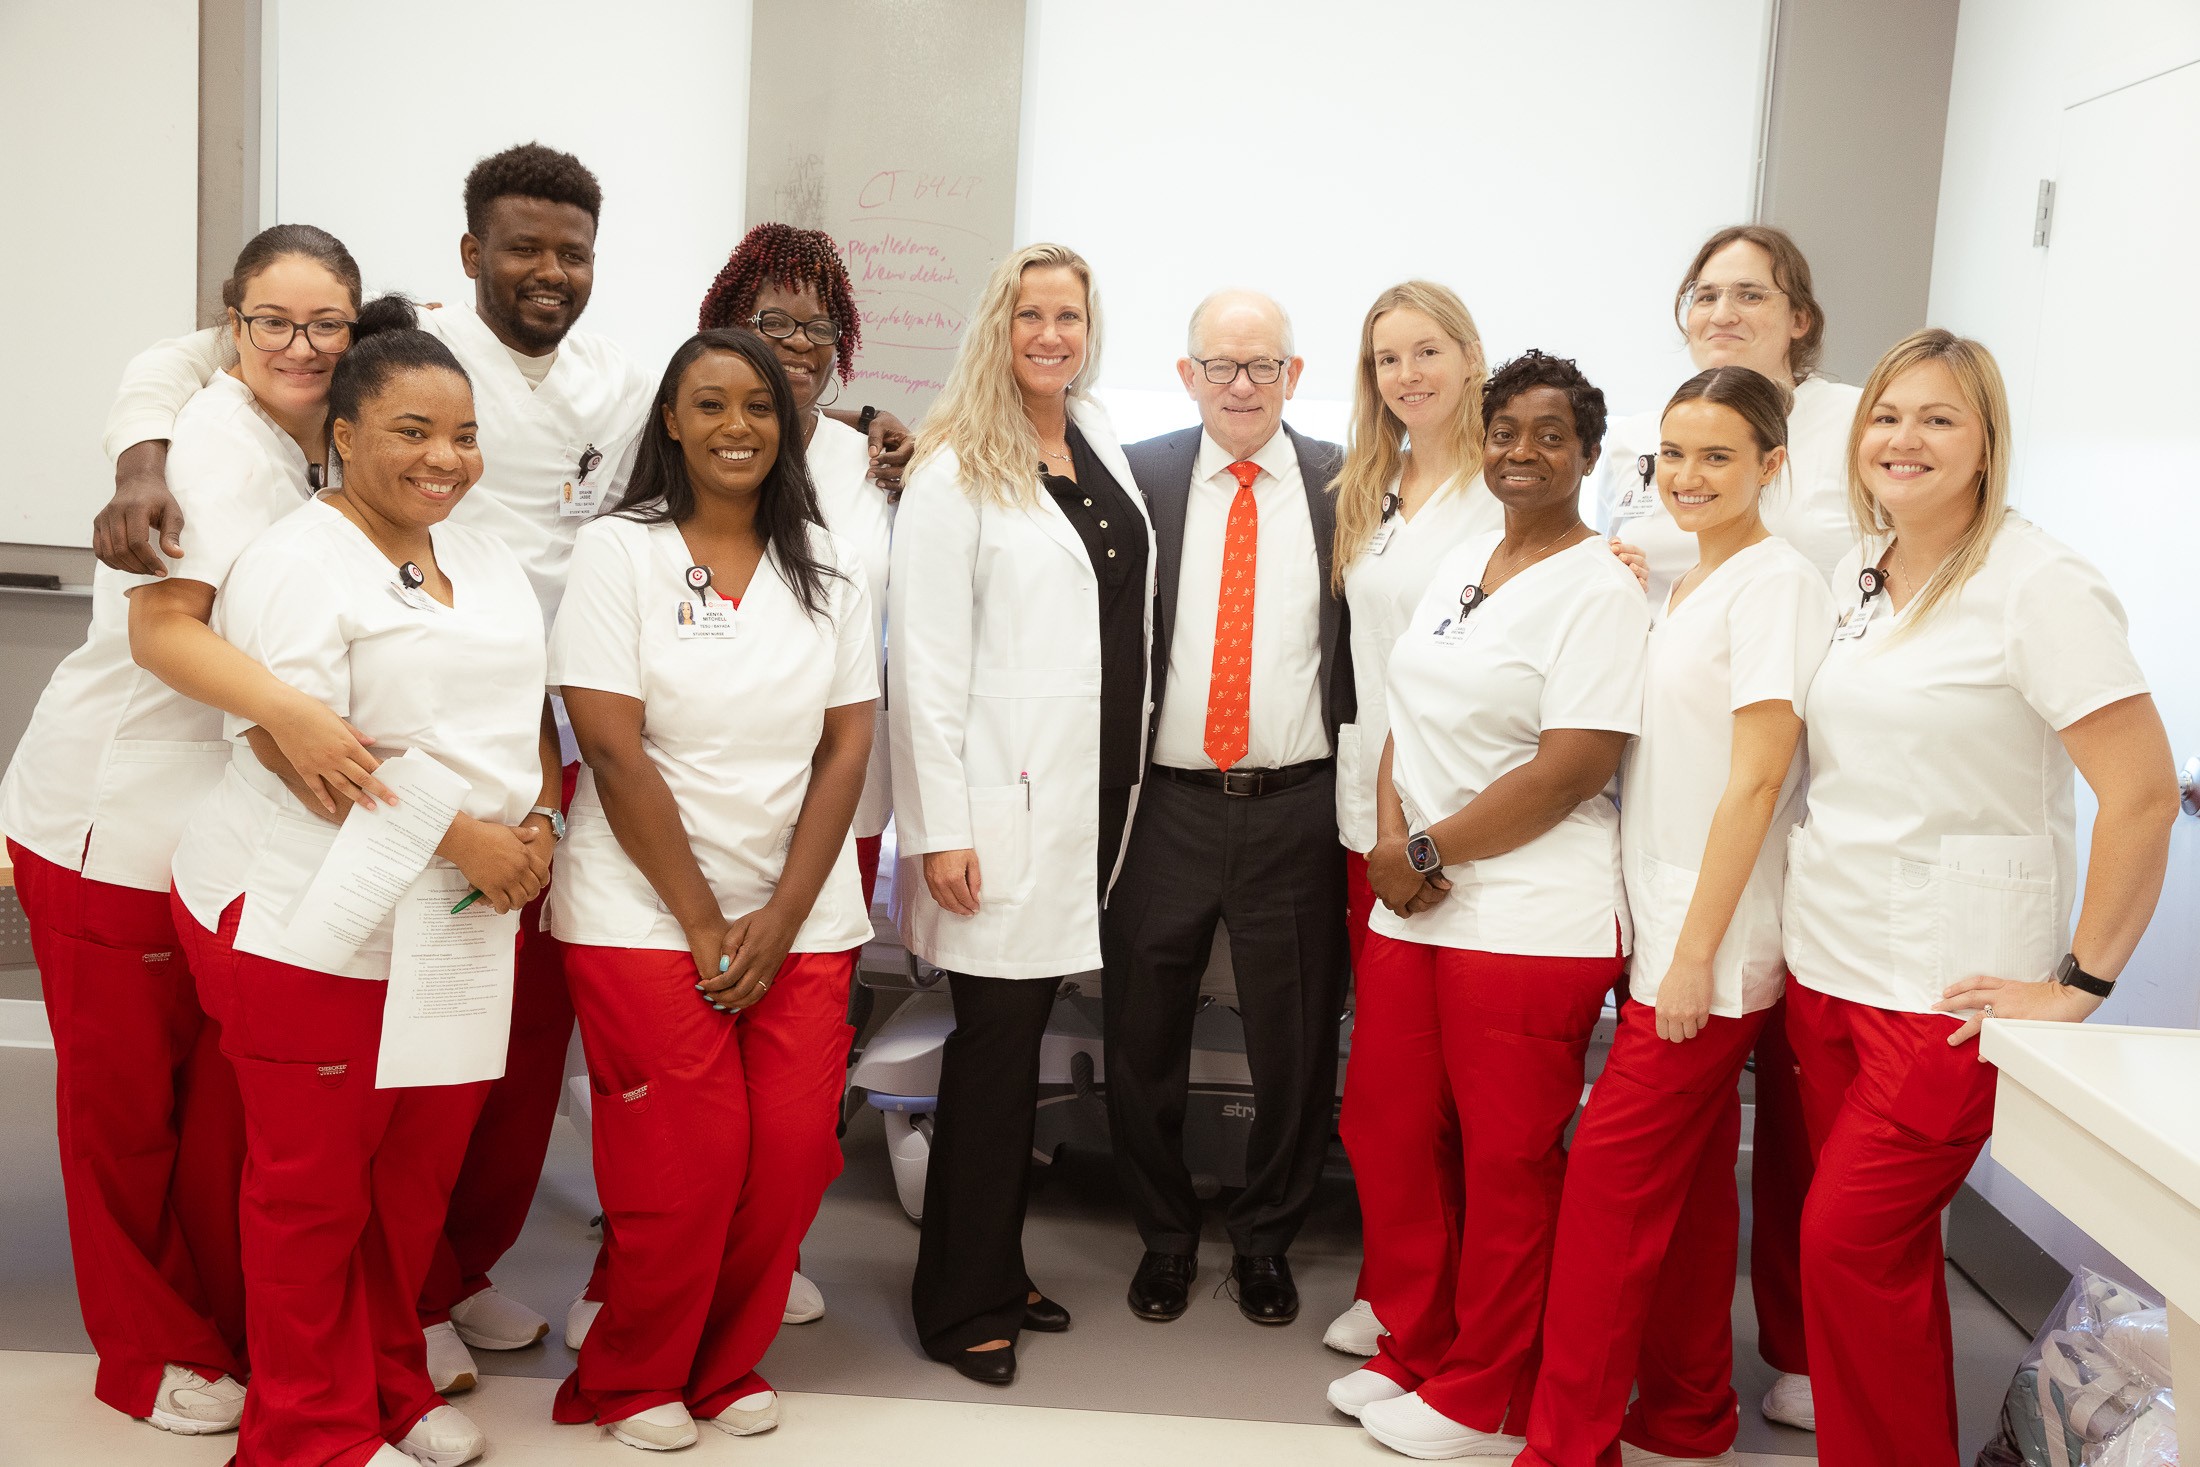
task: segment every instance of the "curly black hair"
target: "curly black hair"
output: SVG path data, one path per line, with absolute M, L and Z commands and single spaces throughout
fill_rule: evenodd
M 531 197 L 580 207 L 595 221 L 599 221 L 603 192 L 594 174 L 572 155 L 532 142 L 515 146 L 479 161 L 467 175 L 463 191 L 468 232 L 479 238 L 485 234 L 488 208 L 496 199 L 508 196 Z
M 1576 433 L 1586 451 L 1595 452 L 1601 447 L 1609 416 L 1603 392 L 1588 381 L 1573 359 L 1554 357 L 1532 347 L 1495 369 L 1484 387 L 1481 415 L 1485 434 L 1497 412 L 1519 394 L 1537 387 L 1549 387 L 1565 392 L 1571 406 Z
M 699 330 L 745 326 L 763 286 L 770 282 L 792 290 L 808 285 L 815 288 L 822 306 L 841 331 L 836 346 L 836 366 L 843 383 L 851 379 L 855 354 L 861 340 L 861 320 L 852 298 L 852 286 L 838 246 L 829 234 L 774 222 L 758 224 L 747 233 L 709 287 L 699 309 Z

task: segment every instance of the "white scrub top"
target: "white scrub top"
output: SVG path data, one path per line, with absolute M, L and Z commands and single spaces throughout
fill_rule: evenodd
M 1649 635 L 1641 735 L 1631 743 L 1621 773 L 1621 843 L 1626 892 L 1635 941 L 1629 987 L 1632 998 L 1654 1006 L 1688 913 L 1716 811 L 1730 780 L 1735 711 L 1754 704 L 1778 700 L 1800 713 L 1836 620 L 1835 604 L 1820 571 L 1785 541 L 1771 536 L 1721 563 L 1677 608 L 1661 608 Z M 1783 782 L 1772 822 L 1713 963 L 1712 1014 L 1731 1018 L 1769 1008 L 1780 998 L 1784 972 L 1780 912 L 1788 833 L 1803 816 L 1804 753 L 1799 742 Z
M 2106 705 L 2147 691 L 2118 598 L 2092 565 L 2012 511 L 1979 571 L 1923 625 L 1899 638 L 1910 608 L 1895 615 L 1881 595 L 1860 639 L 1836 636 L 1809 693 L 1805 715 L 1810 777 L 1805 822 L 1791 837 L 1784 926 L 1786 959 L 1797 982 L 1823 993 L 1898 1012 L 1929 1013 L 1951 982 L 1980 973 L 2023 982 L 2047 979 L 2069 947 L 2069 916 L 2076 889 L 2074 767 L 2056 733 Z M 1841 568 L 1852 589 L 1864 556 L 1858 551 Z M 1840 603 L 1846 612 L 1862 599 L 1853 588 Z
M 373 736 L 380 759 L 419 748 L 469 782 L 461 810 L 480 820 L 515 826 L 541 798 L 543 779 L 538 740 L 546 679 L 542 618 L 520 560 L 502 542 L 475 528 L 446 521 L 431 530 L 437 564 L 453 585 L 455 606 L 399 597 L 397 568 L 340 511 L 318 501 L 304 506 L 257 538 L 240 556 L 216 603 L 214 629 L 277 676 Z M 337 827 L 306 811 L 246 745 L 242 720 L 225 719 L 236 750 L 223 780 L 190 819 L 175 859 L 175 891 L 198 921 L 211 929 L 240 894 L 244 899 L 237 949 L 288 962 L 282 940 L 289 918 L 334 843 Z M 341 976 L 384 981 L 389 973 L 392 918 L 337 973 Z
M 218 783 L 231 755 L 219 712 L 183 697 L 132 661 L 128 637 L 128 592 L 155 579 L 100 567 L 95 571 L 92 622 L 86 642 L 58 665 L 0 786 L 0 830 L 47 861 L 105 883 L 152 891 L 168 891 L 172 860 L 186 820 L 201 798 Z M 222 372 L 192 397 L 174 420 L 166 475 L 189 524 L 183 559 L 170 561 L 170 577 L 220 588 L 245 544 L 310 497 L 306 457 L 295 441 L 266 414 L 242 380 Z
M 1788 463 L 1764 493 L 1761 508 L 1767 528 L 1794 547 L 1830 581 L 1842 559 L 1857 543 L 1847 501 L 1847 440 L 1861 395 L 1858 387 L 1813 376 L 1796 386 L 1788 422 Z M 1637 465 L 1640 455 L 1656 456 L 1661 444 L 1662 410 L 1612 421 L 1599 468 L 1599 514 L 1608 534 L 1643 550 L 1648 561 L 1651 604 L 1662 605 L 1672 583 L 1698 561 L 1695 538 L 1675 525 L 1652 484 L 1643 493 Z M 1634 503 L 1623 512 L 1621 499 L 1634 488 Z M 1837 598 L 1846 594 L 1842 585 L 1833 586 Z
M 1384 674 L 1389 656 L 1439 562 L 1465 539 L 1503 530 L 1503 510 L 1477 472 L 1464 482 L 1454 478 L 1429 498 L 1410 519 L 1398 514 L 1351 562 L 1344 577 L 1357 703 L 1356 719 L 1338 729 L 1336 800 L 1340 839 L 1348 849 L 1365 854 L 1376 841 L 1376 786 L 1382 752 L 1390 731 Z
M 1394 782 L 1416 829 L 1462 810 L 1497 778 L 1531 761 L 1546 727 L 1640 732 L 1649 610 L 1634 575 L 1595 536 L 1522 570 L 1479 606 L 1457 632 L 1462 589 L 1483 579 L 1488 561 L 1502 539 L 1502 531 L 1473 537 L 1441 561 L 1390 657 L 1388 675 Z M 1453 890 L 1432 908 L 1406 919 L 1377 904 L 1370 928 L 1391 937 L 1446 947 L 1528 956 L 1608 958 L 1627 950 L 1627 918 L 1619 856 L 1619 815 L 1608 791 L 1570 810 L 1553 829 L 1508 853 L 1444 868 Z
M 728 920 L 760 910 L 775 892 L 808 787 L 826 710 L 878 698 L 876 623 L 857 558 L 828 531 L 813 532 L 814 551 L 841 574 L 827 579 L 827 609 L 813 618 L 767 555 L 731 615 L 734 636 L 701 636 L 683 623 L 683 602 L 702 623 L 704 605 L 724 606 L 714 589 L 699 599 L 683 580 L 692 558 L 677 527 L 610 516 L 581 531 L 562 611 L 553 634 L 550 673 L 554 685 L 620 694 L 644 703 L 644 745 L 680 809 L 689 845 Z M 551 930 L 562 942 L 686 952 L 690 943 L 647 879 L 620 847 L 603 808 L 592 769 L 582 767 L 551 905 Z M 844 952 L 872 939 L 851 843 L 847 841 L 792 947 L 793 952 Z
M 884 687 L 884 641 L 894 504 L 868 477 L 870 470 L 868 436 L 821 414 L 807 449 L 807 461 L 814 483 L 824 524 L 860 566 L 876 624 L 879 686 Z M 851 835 L 860 838 L 881 835 L 892 811 L 890 746 L 883 705 L 878 714 L 865 784 L 851 828 Z

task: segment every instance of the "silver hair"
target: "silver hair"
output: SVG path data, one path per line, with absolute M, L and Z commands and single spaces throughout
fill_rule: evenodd
M 1286 360 L 1296 355 L 1294 332 L 1290 316 L 1281 303 L 1265 292 L 1245 287 L 1227 287 L 1213 291 L 1200 301 L 1191 314 L 1187 326 L 1186 348 L 1188 356 L 1197 357 L 1199 353 L 1199 331 L 1204 317 L 1212 305 L 1227 298 L 1244 298 L 1265 303 L 1275 314 L 1282 327 L 1282 352 Z

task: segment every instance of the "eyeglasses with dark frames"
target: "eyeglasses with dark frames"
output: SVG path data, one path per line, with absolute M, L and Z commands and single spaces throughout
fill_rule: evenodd
M 257 349 L 272 353 L 287 350 L 298 334 L 303 333 L 314 350 L 327 353 L 341 353 L 351 344 L 354 321 L 341 318 L 323 318 L 301 323 L 276 315 L 247 316 L 235 313 L 244 324 L 251 344 Z
M 834 320 L 823 316 L 799 321 L 790 314 L 779 310 L 765 310 L 753 316 L 748 323 L 750 327 L 765 336 L 775 340 L 790 340 L 798 331 L 816 345 L 831 345 L 837 342 L 841 330 Z
M 1208 359 L 1195 359 L 1209 384 L 1227 386 L 1233 383 L 1242 371 L 1254 385 L 1272 385 L 1280 379 L 1287 363 L 1274 359 L 1260 358 L 1245 362 L 1222 358 Z

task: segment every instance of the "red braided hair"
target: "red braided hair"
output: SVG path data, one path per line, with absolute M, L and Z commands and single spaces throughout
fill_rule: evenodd
M 746 326 L 760 291 L 768 283 L 791 289 L 813 286 L 827 314 L 841 328 L 836 344 L 837 371 L 844 383 L 852 377 L 852 363 L 861 339 L 860 318 L 853 302 L 851 282 L 831 235 L 774 222 L 759 224 L 746 234 L 707 290 L 699 309 L 699 329 Z

